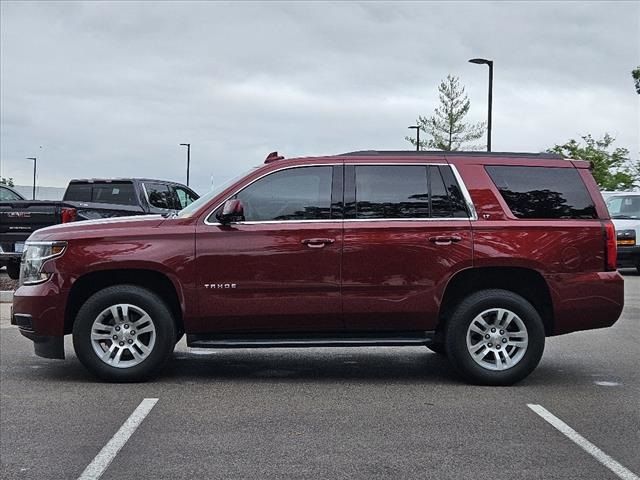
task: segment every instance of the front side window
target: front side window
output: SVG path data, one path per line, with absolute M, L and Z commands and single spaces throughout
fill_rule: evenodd
M 149 202 L 153 207 L 163 209 L 174 209 L 174 202 L 173 193 L 168 185 L 155 183 L 145 183 L 145 188 Z
M 239 199 L 243 205 L 245 221 L 276 221 L 299 220 L 319 220 L 331 218 L 331 200 L 332 166 L 314 166 L 287 169 L 270 174 L 258 180 L 238 193 L 235 198 Z
M 598 218 L 594 204 L 576 168 L 505 166 L 487 166 L 486 170 L 515 217 L 526 219 L 587 219 Z

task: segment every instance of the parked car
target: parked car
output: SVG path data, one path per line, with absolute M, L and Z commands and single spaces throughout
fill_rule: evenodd
M 9 276 L 18 279 L 20 260 L 26 239 L 35 231 L 47 226 L 81 220 L 173 212 L 183 209 L 199 197 L 194 191 L 178 183 L 159 180 L 121 178 L 123 179 L 96 179 L 72 180 L 67 187 L 62 201 L 33 201 L 11 198 L 0 202 L 0 267 L 6 266 Z
M 617 264 L 619 268 L 636 268 L 640 274 L 640 192 L 606 192 L 606 203 L 616 229 L 618 250 L 617 257 Z
M 313 158 L 285 159 L 273 153 L 262 166 L 168 217 L 155 216 L 59 225 L 34 232 L 27 243 L 21 267 L 21 285 L 14 295 L 12 322 L 34 343 L 37 356 L 64 358 L 63 336 L 71 333 L 77 357 L 95 375 L 109 381 L 142 381 L 156 374 L 170 357 L 176 343 L 185 332 L 188 346 L 200 348 L 423 345 L 447 356 L 458 371 L 472 383 L 507 386 L 526 377 L 540 361 L 547 336 L 612 326 L 621 314 L 624 296 L 623 279 L 616 269 L 616 234 L 587 162 L 565 160 L 553 154 L 438 152 L 370 152 Z

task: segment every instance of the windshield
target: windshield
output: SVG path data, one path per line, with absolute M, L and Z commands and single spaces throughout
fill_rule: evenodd
M 636 219 L 640 218 L 640 195 L 618 195 L 610 197 L 607 201 L 607 207 L 612 218 L 617 219 Z
M 189 218 L 197 211 L 235 182 L 244 177 L 261 166 L 257 166 L 251 168 L 251 169 L 240 174 L 221 184 L 192 203 L 183 209 L 179 211 L 176 215 L 177 218 Z

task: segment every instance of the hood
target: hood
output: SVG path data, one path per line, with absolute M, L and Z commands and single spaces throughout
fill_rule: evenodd
M 640 219 L 616 219 L 612 219 L 615 226 L 616 230 L 636 230 L 637 233 L 640 232 Z
M 91 237 L 96 236 L 105 237 L 118 234 L 118 232 L 125 232 L 130 233 L 148 228 L 153 228 L 158 226 L 163 223 L 166 219 L 160 215 L 138 215 L 136 216 L 122 217 L 80 221 L 56 225 L 39 229 L 29 237 L 29 241 L 56 240 L 67 240 L 75 238 Z

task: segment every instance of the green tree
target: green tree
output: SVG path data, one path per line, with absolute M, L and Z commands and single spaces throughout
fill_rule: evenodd
M 464 86 L 460 85 L 458 77 L 448 75 L 446 79 L 442 80 L 438 88 L 440 105 L 434 109 L 434 115 L 430 117 L 419 116 L 416 122 L 421 131 L 425 132 L 430 138 L 424 141 L 420 141 L 419 149 L 432 148 L 447 151 L 461 150 L 469 143 L 483 137 L 485 130 L 485 122 L 474 124 L 464 123 L 464 118 L 469 113 L 470 102 L 465 92 Z M 408 136 L 404 138 L 416 147 L 417 140 Z M 481 149 L 483 145 L 470 145 L 467 149 Z
M 607 191 L 624 190 L 630 189 L 635 185 L 640 185 L 640 165 L 638 161 L 632 163 L 629 158 L 629 150 L 621 147 L 612 147 L 615 139 L 606 132 L 602 139 L 594 139 L 590 134 L 582 137 L 583 144 L 573 139 L 562 145 L 556 145 L 547 151 L 560 154 L 569 159 L 584 160 L 591 163 L 593 176 L 600 188 Z
M 0 177 L 0 184 L 3 184 L 13 188 L 14 184 L 13 178 L 9 177 L 11 178 Z
M 640 94 L 640 66 L 637 66 L 631 73 L 635 83 L 635 87 L 638 94 Z

